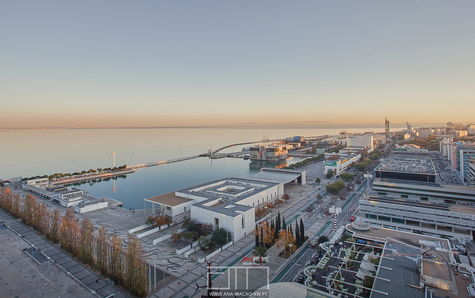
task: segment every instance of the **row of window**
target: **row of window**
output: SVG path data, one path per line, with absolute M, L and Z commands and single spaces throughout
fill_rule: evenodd
M 378 220 L 403 224 L 410 225 L 408 226 L 421 227 L 431 229 L 441 230 L 442 231 L 458 233 L 459 234 L 470 235 L 471 231 L 457 228 L 453 228 L 448 226 L 431 224 L 408 220 L 404 220 L 397 218 L 393 218 L 385 216 L 370 214 L 365 214 L 365 218 Z

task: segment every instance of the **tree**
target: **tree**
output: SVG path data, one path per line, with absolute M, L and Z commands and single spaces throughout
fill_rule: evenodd
M 171 238 L 174 243 L 177 243 L 180 239 L 181 241 L 182 235 L 180 233 L 173 233 L 171 237 Z
M 321 183 L 321 179 L 320 178 L 316 178 L 315 181 L 316 184 L 320 184 Z
M 346 173 L 342 173 L 340 176 L 341 179 L 345 181 L 351 181 L 354 177 L 354 175 L 344 172 Z
M 80 259 L 87 264 L 94 265 L 94 260 L 93 256 L 94 250 L 94 229 L 92 224 L 90 220 L 87 218 L 81 222 L 80 234 L 79 253 Z
M 266 250 L 267 250 L 266 248 L 262 246 L 259 246 L 255 248 L 254 254 L 257 256 L 261 257 L 265 257 L 266 255 Z
M 300 230 L 299 225 L 297 220 L 296 219 L 295 226 L 295 237 L 297 246 L 300 246 L 301 242 L 300 244 Z
M 112 248 L 111 246 L 110 265 L 110 273 L 114 281 L 120 284 L 124 283 L 124 274 L 123 270 L 124 270 L 122 245 L 122 241 L 118 234 L 114 233 L 112 237 L 111 242 Z
M 34 214 L 37 209 L 37 205 L 36 198 L 33 196 L 28 194 L 25 199 L 22 210 L 21 214 L 22 220 L 25 224 L 32 226 L 34 225 L 34 220 L 35 214 Z
M 278 233 L 280 232 L 281 228 L 281 217 L 280 212 L 279 210 L 276 218 L 275 231 L 275 233 L 274 238 L 278 238 Z
M 156 217 L 155 220 L 154 225 L 158 227 L 160 227 L 164 225 L 169 225 L 172 221 L 170 217 L 166 216 L 158 216 L 160 217 Z
M 267 221 L 262 223 L 261 224 L 261 233 L 260 238 L 263 245 L 263 246 L 268 247 L 272 246 L 274 242 L 274 231 L 270 226 L 268 222 Z
M 211 241 L 215 243 L 219 246 L 225 245 L 226 244 L 232 240 L 231 234 L 229 232 L 222 228 L 215 229 L 211 237 Z
M 298 245 L 302 245 L 305 241 L 306 240 L 305 235 L 305 231 L 304 224 L 302 220 L 303 219 L 300 219 L 300 223 L 299 227 L 300 231 L 299 230 L 300 240 L 300 244 Z
M 294 235 L 289 231 L 284 229 L 279 233 L 278 246 L 282 246 L 284 247 L 284 251 L 287 256 L 289 256 L 296 250 L 295 239 Z
M 286 222 L 284 216 L 282 216 L 282 229 L 280 230 L 287 230 L 287 227 Z M 279 232 L 280 234 L 280 231 Z
M 146 270 L 147 270 L 146 264 L 143 260 L 143 255 L 141 246 L 139 240 L 133 236 L 129 235 L 127 250 L 126 261 L 126 267 L 125 282 L 128 287 L 132 293 L 138 296 L 143 297 L 147 296 L 147 292 L 148 278 Z
M 49 227 L 49 211 L 45 203 L 42 202 L 37 204 L 37 209 L 35 209 L 34 216 L 34 225 L 35 229 L 39 231 L 41 234 L 46 235 L 48 231 Z
M 326 186 L 326 190 L 327 192 L 335 195 L 339 193 L 345 186 L 345 183 L 342 181 L 338 181 L 331 183 Z
M 96 243 L 96 262 L 95 260 L 96 268 L 97 270 L 104 274 L 108 274 L 108 247 L 106 231 L 104 227 L 99 227 L 98 232 Z
M 259 247 L 260 244 L 259 239 L 258 227 L 256 223 L 255 232 L 255 247 Z
M 326 179 L 328 179 L 332 178 L 333 174 L 334 176 L 334 171 L 332 170 L 328 170 L 326 174 Z
M 78 254 L 78 239 L 79 229 L 77 221 L 71 208 L 67 208 L 65 216 L 61 217 L 60 232 L 60 243 L 62 247 L 74 254 Z
M 60 220 L 60 211 L 56 208 L 51 214 L 50 212 L 49 225 L 49 229 L 47 235 L 48 238 L 55 243 L 58 243 L 60 238 L 59 234 Z

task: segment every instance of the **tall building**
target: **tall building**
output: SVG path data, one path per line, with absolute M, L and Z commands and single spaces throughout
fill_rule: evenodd
M 467 185 L 475 186 L 475 145 L 470 146 L 463 146 L 459 149 L 458 160 L 459 164 L 458 173 L 461 180 Z
M 372 190 L 359 203 L 359 216 L 368 224 L 391 229 L 433 236 L 466 240 L 473 240 L 475 236 L 475 188 L 466 186 L 442 184 L 444 175 L 448 175 L 442 166 L 436 164 L 431 153 L 407 153 L 393 153 L 387 158 L 383 160 L 376 170 L 376 178 L 373 183 Z
M 386 139 L 389 139 L 389 119 L 388 121 L 386 117 L 385 120 L 385 131 Z

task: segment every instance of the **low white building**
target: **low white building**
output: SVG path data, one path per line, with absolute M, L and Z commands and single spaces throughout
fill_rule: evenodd
M 351 135 L 347 136 L 346 141 L 346 146 L 352 148 L 358 148 L 361 150 L 365 150 L 369 153 L 373 151 L 374 151 L 374 141 L 373 134 L 365 134 L 361 135 Z
M 337 175 L 338 175 L 344 171 L 352 164 L 356 162 L 361 158 L 361 154 L 349 153 L 337 153 L 333 154 L 325 154 L 324 173 L 327 173 L 328 171 L 332 171 Z
M 232 240 L 237 241 L 255 230 L 255 209 L 281 198 L 284 193 L 284 185 L 288 183 L 306 184 L 305 171 L 301 171 L 282 169 L 264 169 L 254 178 L 240 178 L 230 177 L 183 189 L 176 192 L 145 199 L 145 205 L 152 204 L 151 208 L 144 208 L 152 211 L 152 215 L 164 215 L 172 218 L 174 222 L 181 222 L 187 217 L 202 223 L 209 224 L 215 228 L 222 228 L 231 233 Z

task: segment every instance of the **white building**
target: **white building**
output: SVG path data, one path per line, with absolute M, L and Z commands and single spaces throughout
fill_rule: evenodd
M 327 153 L 325 156 L 324 169 L 324 173 L 327 173 L 329 171 L 333 171 L 337 176 L 344 171 L 352 164 L 356 162 L 361 158 L 361 154 L 349 153 L 340 153 L 334 154 Z
M 191 199 L 195 202 L 191 205 L 191 218 L 202 223 L 210 224 L 215 228 L 223 228 L 229 232 L 235 241 L 243 237 L 252 232 L 255 228 L 255 208 L 266 204 L 280 198 L 284 192 L 283 184 L 272 182 L 240 178 L 227 178 L 224 179 L 192 187 L 176 192 L 175 195 L 184 198 Z
M 346 146 L 352 148 L 360 148 L 360 150 L 367 150 L 368 154 L 374 150 L 374 139 L 372 134 L 365 134 L 363 135 L 350 135 L 346 137 Z
M 284 193 L 284 184 L 293 183 L 306 184 L 305 172 L 283 169 L 264 169 L 254 178 L 240 178 L 230 177 L 183 189 L 172 193 L 145 199 L 145 204 L 152 204 L 152 215 L 164 215 L 172 218 L 174 222 L 179 222 L 186 218 L 190 218 L 201 223 L 209 224 L 215 228 L 222 228 L 230 232 L 235 242 L 255 230 L 255 209 L 281 198 Z

